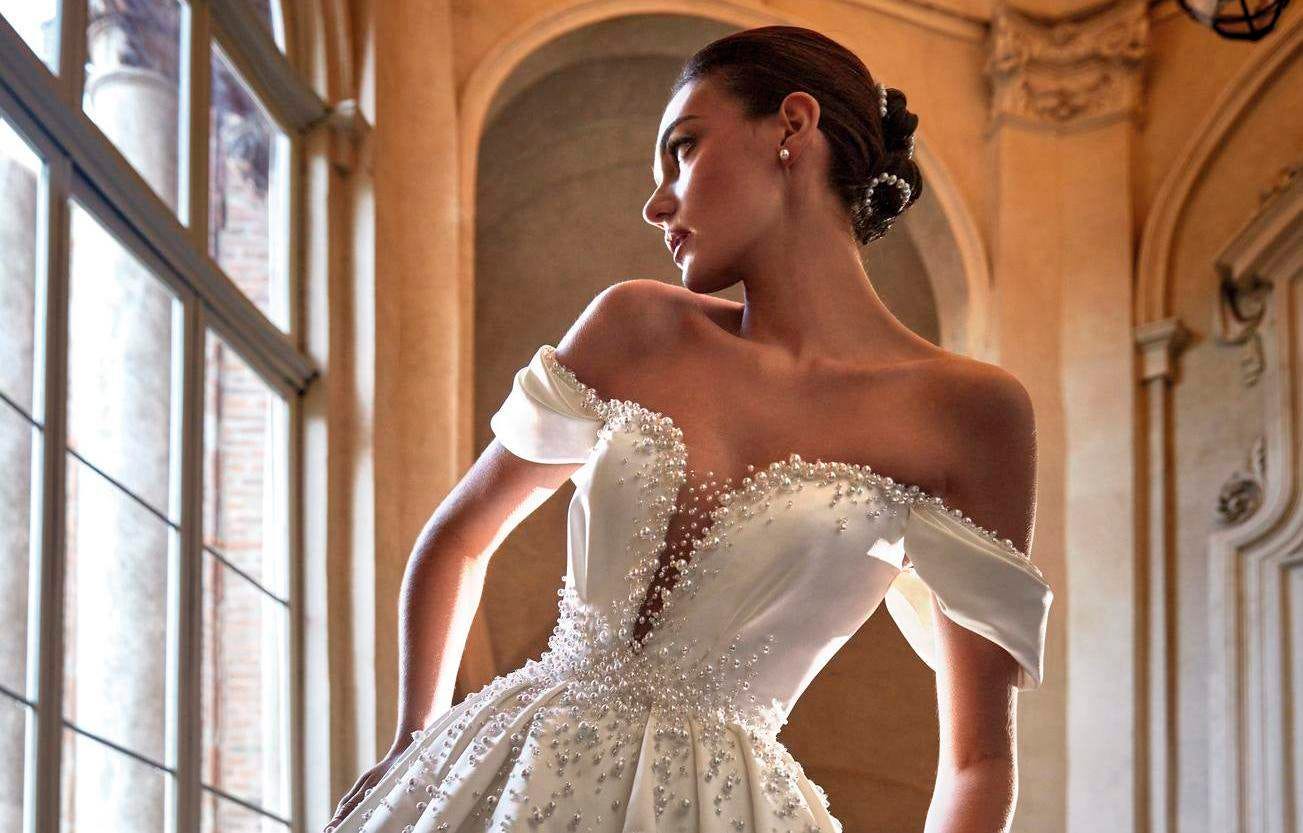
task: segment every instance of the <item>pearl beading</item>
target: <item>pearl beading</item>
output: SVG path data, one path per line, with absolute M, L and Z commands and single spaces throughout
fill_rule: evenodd
M 576 798 L 576 781 L 599 795 L 608 787 L 615 793 L 607 805 L 613 817 L 625 809 L 623 797 L 632 789 L 629 752 L 642 755 L 650 717 L 655 713 L 661 722 L 651 734 L 653 810 L 658 821 L 668 812 L 676 822 L 692 823 L 697 812 L 693 799 L 710 795 L 710 811 L 721 817 L 727 810 L 734 830 L 744 831 L 755 809 L 745 795 L 733 794 L 746 772 L 756 779 L 784 833 L 822 833 L 810 820 L 796 830 L 805 805 L 798 781 L 805 779 L 838 833 L 842 825 L 830 812 L 828 798 L 775 735 L 786 714 L 777 700 L 766 711 L 770 723 L 758 726 L 745 709 L 739 709 L 737 692 L 752 676 L 759 657 L 736 658 L 736 640 L 724 652 L 718 673 L 707 664 L 696 677 L 672 675 L 667 651 L 633 654 L 629 645 L 593 641 L 611 625 L 584 608 L 568 588 L 561 592 L 562 619 L 543 656 L 495 679 L 466 698 L 456 719 L 438 731 L 433 727 L 411 733 L 414 743 L 422 746 L 386 795 L 361 814 L 363 833 L 390 829 L 383 821 L 444 816 L 461 780 L 472 777 L 497 746 L 509 743 L 509 751 L 484 788 L 470 791 L 474 801 L 456 831 L 511 831 L 519 813 L 531 830 L 602 831 L 603 814 L 583 815 L 594 804 L 588 797 Z M 529 782 L 541 765 L 549 771 L 543 789 L 557 782 L 547 801 Z M 719 686 L 724 668 L 746 668 L 730 685 Z M 441 819 L 431 829 L 449 833 L 451 823 Z M 746 745 L 755 765 L 742 762 L 741 743 Z M 370 827 L 377 810 L 384 810 L 381 827 Z M 533 707 L 527 726 L 519 727 L 522 715 Z M 401 827 L 402 833 L 414 833 L 416 822 Z M 704 772 L 696 757 L 705 749 Z
M 671 617 L 671 602 L 699 593 L 700 578 L 718 574 L 700 555 L 732 544 L 728 532 L 756 518 L 771 523 L 774 504 L 792 509 L 790 494 L 807 486 L 834 487 L 829 502 L 837 531 L 847 531 L 849 511 L 860 505 L 869 517 L 919 504 L 932 504 L 997 546 L 1007 559 L 1040 575 L 1039 569 L 1012 544 L 918 487 L 898 482 L 861 464 L 804 460 L 795 453 L 758 471 L 751 465 L 739 486 L 711 479 L 687 486 L 688 504 L 680 507 L 676 497 L 691 479 L 683 433 L 670 417 L 630 400 L 606 399 L 559 361 L 550 345 L 542 353 L 547 370 L 581 396 L 585 408 L 602 420 L 599 439 L 628 431 L 642 464 L 619 484 L 637 483 L 644 512 L 630 544 L 633 566 L 626 574 L 629 592 L 602 609 L 583 602 L 572 587 L 559 589 L 559 618 L 543 656 L 497 678 L 465 699 L 460 717 L 436 734 L 428 729 L 413 733 L 414 742 L 425 744 L 396 785 L 378 804 L 391 813 L 441 814 L 457 780 L 468 776 L 451 768 L 455 759 L 476 768 L 497 744 L 510 742 L 510 753 L 485 789 L 472 791 L 475 802 L 456 830 L 510 831 L 519 814 L 533 830 L 601 831 L 604 816 L 573 803 L 576 781 L 596 791 L 628 789 L 628 749 L 638 754 L 652 714 L 661 718 L 653 738 L 653 806 L 658 821 L 667 812 L 687 822 L 696 811 L 692 797 L 674 794 L 674 777 L 693 771 L 698 747 L 709 751 L 703 780 L 717 787 L 711 808 L 716 816 L 730 810 L 732 828 L 744 832 L 753 809 L 733 804 L 733 791 L 750 765 L 740 764 L 736 744 L 746 743 L 759 764 L 757 776 L 784 833 L 821 833 L 817 823 L 794 828 L 805 804 L 797 782 L 805 772 L 776 736 L 787 717 L 781 701 L 761 702 L 749 689 L 764 655 L 771 653 L 775 634 L 766 634 L 759 651 L 741 657 L 737 638 L 721 651 L 701 655 L 699 638 L 682 632 L 683 619 Z M 530 792 L 527 782 L 541 763 L 561 782 L 545 801 Z M 671 522 L 680 511 L 695 519 L 676 543 L 666 540 Z M 836 831 L 842 830 L 821 787 L 806 778 Z M 618 795 L 605 805 L 614 817 L 625 808 Z M 525 729 L 513 729 L 523 711 L 535 708 Z M 454 833 L 445 819 L 428 828 L 438 833 Z M 714 508 L 702 511 L 705 498 L 716 498 Z M 364 831 L 376 808 L 363 812 Z M 660 602 L 649 611 L 638 602 Z M 416 824 L 406 824 L 401 833 L 413 833 Z
M 793 452 L 785 460 L 772 462 L 754 478 L 744 478 L 740 487 L 715 490 L 723 507 L 743 494 L 752 498 L 764 493 L 762 479 L 768 471 L 767 483 L 786 487 L 794 481 L 825 483 L 839 480 L 851 484 L 851 488 L 879 495 L 895 507 L 929 506 L 950 516 L 994 546 L 1003 557 L 1043 580 L 1042 572 L 1026 553 L 1018 549 L 1011 540 L 979 524 L 959 509 L 948 506 L 940 496 L 933 495 L 915 484 L 904 483 L 873 470 L 870 465 L 840 461 L 806 461 Z M 688 479 L 687 459 L 688 451 L 682 431 L 670 416 L 649 409 L 634 400 L 607 399 L 583 381 L 555 356 L 555 347 L 545 344 L 541 355 L 548 370 L 581 396 L 585 407 L 604 421 L 604 430 L 618 430 L 630 427 L 649 436 L 650 446 L 668 449 L 667 460 L 668 475 L 681 483 Z M 722 514 L 717 507 L 707 518 L 713 523 Z M 708 543 L 719 543 L 710 536 L 703 536 Z M 678 510 L 671 500 L 670 515 Z M 747 471 L 753 473 L 757 467 L 748 464 Z
M 649 651 L 627 642 L 610 617 L 579 599 L 573 587 L 558 590 L 560 616 L 549 641 L 549 648 L 540 659 L 550 680 L 569 682 L 560 702 L 585 708 L 608 708 L 622 721 L 644 720 L 650 711 L 680 720 L 692 719 L 706 726 L 737 725 L 758 736 L 774 737 L 787 719 L 782 701 L 761 702 L 750 690 L 763 655 L 770 654 L 773 635 L 768 633 L 759 652 L 739 656 L 740 641 L 736 638 L 721 652 L 701 655 L 698 637 L 664 643 Z

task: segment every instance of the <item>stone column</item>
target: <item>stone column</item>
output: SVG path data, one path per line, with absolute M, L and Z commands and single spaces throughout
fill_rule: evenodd
M 374 690 L 374 744 L 381 752 L 389 747 L 396 723 L 397 619 L 400 584 L 409 553 L 424 522 L 464 472 L 471 427 L 461 404 L 470 398 L 472 294 L 462 283 L 460 181 L 453 34 L 455 28 L 450 0 L 432 0 L 426 3 L 402 4 L 376 12 L 375 255 L 375 351 L 370 369 L 374 380 L 374 596 L 364 603 L 375 614 L 369 635 L 374 648 L 373 679 L 358 688 Z M 444 680 L 459 667 L 460 655 L 445 657 Z
M 1134 832 L 1139 818 L 1143 717 L 1138 699 L 1139 647 L 1135 514 L 1134 349 L 1130 318 L 1134 244 L 1131 164 L 1141 97 L 1140 65 L 1149 36 L 1144 2 L 1127 0 L 1070 17 L 1039 19 L 1002 3 L 993 16 L 988 71 L 993 87 L 992 145 L 995 150 L 997 223 L 993 245 L 999 361 L 1024 379 L 1032 395 L 1040 428 L 1039 505 L 1035 552 L 1057 592 L 1048 644 L 1046 689 L 1021 702 L 1019 830 L 1068 830 Z
M 1174 610 L 1177 590 L 1174 580 L 1175 543 L 1170 523 L 1176 512 L 1172 475 L 1172 393 L 1178 357 L 1190 339 L 1190 333 L 1178 318 L 1169 318 L 1136 326 L 1136 341 L 1141 361 L 1140 381 L 1144 400 L 1139 413 L 1142 419 L 1137 458 L 1143 466 L 1141 480 L 1148 488 L 1138 496 L 1141 516 L 1147 528 L 1142 544 L 1147 655 L 1145 673 L 1147 735 L 1148 807 L 1148 829 L 1156 833 L 1176 830 L 1176 761 L 1170 756 L 1176 745 L 1175 683 L 1174 672 L 1177 665 Z

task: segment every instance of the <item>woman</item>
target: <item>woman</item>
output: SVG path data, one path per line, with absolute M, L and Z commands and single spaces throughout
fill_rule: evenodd
M 685 65 L 662 119 L 645 219 L 664 232 L 684 287 L 638 279 L 602 291 L 559 344 L 540 346 L 491 420 L 496 439 L 431 518 L 410 560 L 404 586 L 398 735 L 387 755 L 339 802 L 335 831 L 594 831 L 839 831 L 825 795 L 775 737 L 794 703 L 823 665 L 884 600 L 912 646 L 936 672 L 942 745 L 928 830 L 1007 830 L 1016 796 L 1014 691 L 1039 686 L 1051 590 L 1027 556 L 1034 507 L 1035 437 L 1030 399 L 1016 379 L 994 366 L 948 353 L 907 330 L 884 307 L 863 270 L 857 247 L 880 236 L 924 190 L 913 156 L 914 116 L 900 91 L 877 84 L 857 56 L 812 30 L 775 26 L 742 31 L 706 46 Z M 454 677 L 491 553 L 512 528 L 570 477 L 576 484 L 559 620 L 546 653 L 450 707 Z M 743 305 L 707 295 L 739 281 L 745 286 Z

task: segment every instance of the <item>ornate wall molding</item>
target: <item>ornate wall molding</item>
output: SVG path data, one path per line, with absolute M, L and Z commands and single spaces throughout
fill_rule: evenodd
M 1256 384 L 1264 369 L 1265 355 L 1259 327 L 1273 288 L 1271 282 L 1263 278 L 1259 271 L 1237 267 L 1231 263 L 1219 262 L 1220 283 L 1219 304 L 1214 311 L 1213 332 L 1219 343 L 1229 345 L 1244 345 L 1245 352 L 1241 363 L 1245 388 Z M 1259 206 L 1264 207 L 1290 188 L 1298 174 L 1301 166 L 1297 164 L 1282 169 L 1279 178 L 1260 195 Z M 1291 219 L 1286 216 L 1279 220 L 1288 223 Z
M 1030 126 L 1056 129 L 1075 128 L 1142 114 L 1142 63 L 1148 48 L 1149 20 L 1143 0 L 1128 0 L 1077 16 L 1049 19 L 1033 17 L 1001 3 L 992 16 L 989 53 L 985 71 L 992 85 L 991 123 L 1009 119 Z
M 1258 386 L 1263 398 L 1262 440 L 1246 476 L 1235 478 L 1230 490 L 1245 498 L 1245 482 L 1254 481 L 1256 494 L 1245 505 L 1236 500 L 1220 515 L 1229 526 L 1210 535 L 1209 560 L 1210 688 L 1210 829 L 1232 833 L 1283 833 L 1295 829 L 1290 797 L 1299 795 L 1303 780 L 1293 760 L 1300 745 L 1299 707 L 1292 677 L 1303 664 L 1303 640 L 1299 639 L 1297 611 L 1303 606 L 1303 472 L 1299 469 L 1303 454 L 1303 408 L 1298 387 L 1303 376 L 1303 300 L 1298 292 L 1303 278 L 1303 179 L 1295 177 L 1286 188 L 1271 195 L 1261 210 L 1223 251 L 1216 264 L 1224 279 L 1237 285 L 1267 284 L 1273 287 L 1256 326 L 1263 345 L 1263 368 Z
M 1272 84 L 1303 47 L 1303 15 L 1282 18 L 1283 28 L 1257 46 L 1236 75 L 1225 85 L 1215 101 L 1206 107 L 1206 114 L 1170 168 L 1152 202 L 1152 208 L 1145 219 L 1137 265 L 1137 286 L 1134 316 L 1136 322 L 1158 320 L 1171 314 L 1171 257 L 1177 230 L 1197 186 L 1210 168 L 1227 135 L 1242 124 L 1246 113 L 1258 104 L 1263 90 Z
M 1219 491 L 1215 509 L 1218 523 L 1224 526 L 1232 526 L 1242 523 L 1261 507 L 1267 474 L 1266 467 L 1265 438 L 1260 435 L 1255 441 L 1243 467 L 1232 473 Z

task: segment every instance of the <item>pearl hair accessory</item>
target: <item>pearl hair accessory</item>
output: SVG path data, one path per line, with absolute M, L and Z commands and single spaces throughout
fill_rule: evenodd
M 901 207 L 908 205 L 912 190 L 908 182 L 894 174 L 883 172 L 877 175 L 869 182 L 862 200 L 865 215 L 872 216 L 873 212 L 871 200 L 877 185 L 885 183 L 895 186 L 902 191 Z M 875 86 L 878 95 L 880 119 L 886 117 L 888 110 L 887 87 L 879 81 Z M 915 136 L 911 134 L 908 139 L 907 150 L 907 158 L 914 159 Z M 786 147 L 780 147 L 777 154 L 784 163 L 790 159 L 790 150 Z M 888 227 L 895 216 L 886 221 Z
M 879 111 L 880 117 L 885 118 L 887 111 L 887 97 L 886 88 L 884 84 L 878 82 L 877 87 L 879 98 Z M 909 159 L 913 159 L 915 138 L 912 132 L 908 139 L 907 156 Z
M 871 200 L 877 185 L 885 182 L 895 186 L 902 191 L 902 208 L 908 204 L 912 191 L 911 187 L 908 182 L 894 174 L 883 172 L 877 175 L 869 182 L 863 198 L 863 205 L 870 216 L 873 212 Z M 880 82 L 875 85 L 878 93 L 880 117 L 886 118 L 887 110 L 887 90 L 884 84 Z M 913 159 L 914 137 L 911 133 L 908 142 L 908 158 Z
M 911 187 L 908 182 L 894 174 L 883 172 L 873 178 L 869 183 L 863 199 L 864 203 L 871 213 L 872 209 L 871 199 L 876 186 L 884 182 L 893 185 L 902 191 L 902 207 L 908 204 L 912 191 Z

